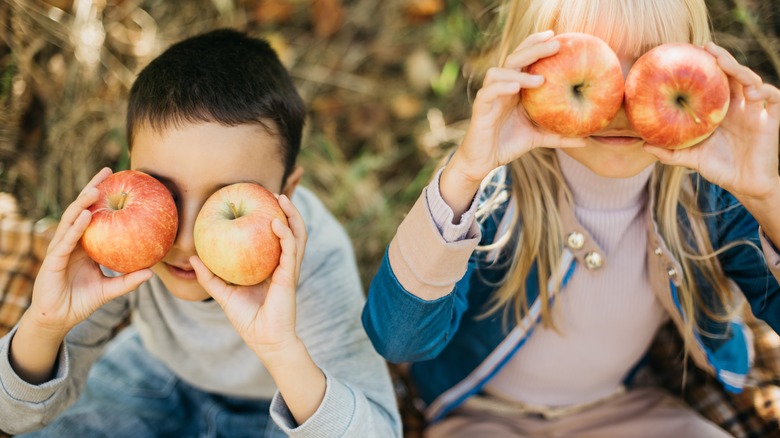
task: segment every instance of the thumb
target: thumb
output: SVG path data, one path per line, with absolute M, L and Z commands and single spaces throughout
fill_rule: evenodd
M 689 168 L 695 168 L 695 163 L 694 163 L 690 148 L 673 150 L 647 144 L 646 143 L 643 147 L 645 151 L 656 157 L 661 163 L 669 165 L 683 166 Z
M 133 272 L 120 276 L 107 279 L 103 291 L 107 302 L 136 289 L 144 282 L 150 279 L 154 275 L 150 269 L 143 269 L 138 271 Z
M 196 274 L 198 281 L 207 293 L 219 303 L 223 307 L 231 294 L 230 289 L 224 281 L 211 272 L 197 255 L 192 255 L 189 260 Z

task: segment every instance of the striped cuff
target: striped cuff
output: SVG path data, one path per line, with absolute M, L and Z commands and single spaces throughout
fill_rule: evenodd
M 766 235 L 759 226 L 759 237 L 768 268 L 780 283 L 780 252 L 775 245 Z
M 427 196 L 424 192 L 418 199 L 400 226 L 388 249 L 388 258 L 394 274 L 403 288 L 421 299 L 428 301 L 437 299 L 450 293 L 456 282 L 462 278 L 466 271 L 469 259 L 479 242 L 481 234 L 475 220 L 471 221 L 467 239 L 449 242 L 444 239 L 433 218 L 427 202 Z
M 475 196 L 468 210 L 460 216 L 459 224 L 454 224 L 454 213 L 448 204 L 444 201 L 439 188 L 440 178 L 444 168 L 441 168 L 437 173 L 430 184 L 424 190 L 427 203 L 432 218 L 442 236 L 447 243 L 454 242 L 474 237 L 478 231 L 475 221 L 475 217 L 477 206 L 477 197 Z

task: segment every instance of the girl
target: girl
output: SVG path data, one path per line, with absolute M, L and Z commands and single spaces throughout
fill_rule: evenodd
M 704 0 L 515 0 L 509 5 L 500 46 L 500 67 L 490 68 L 474 102 L 470 127 L 461 145 L 438 173 L 402 222 L 372 283 L 362 320 L 377 350 L 392 362 L 413 362 L 410 372 L 427 407 L 428 436 L 592 435 L 597 436 L 728 436 L 725 432 L 659 389 L 630 387 L 632 373 L 645 354 L 659 326 L 671 318 L 686 342 L 686 351 L 699 366 L 712 373 L 728 390 L 740 391 L 751 363 L 751 335 L 736 317 L 741 299 L 747 299 L 754 314 L 780 330 L 780 256 L 774 244 L 780 243 L 780 176 L 778 172 L 778 131 L 780 127 L 780 92 L 711 41 Z M 730 79 L 731 103 L 726 119 L 710 137 L 690 149 L 669 151 L 644 143 L 629 125 L 623 109 L 608 127 L 587 138 L 564 138 L 536 128 L 519 107 L 518 90 L 540 86 L 544 78 L 523 73 L 527 66 L 558 51 L 553 34 L 572 31 L 590 33 L 606 41 L 619 57 L 625 75 L 639 55 L 662 43 L 682 41 L 706 47 Z

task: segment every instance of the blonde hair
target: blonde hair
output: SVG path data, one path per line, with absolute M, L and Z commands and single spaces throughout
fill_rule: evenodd
M 557 33 L 578 31 L 595 35 L 606 41 L 614 50 L 638 57 L 650 48 L 665 42 L 681 41 L 701 45 L 712 39 L 704 0 L 514 0 L 504 9 L 505 19 L 500 43 L 497 48 L 498 64 L 503 64 L 507 56 L 530 34 L 552 28 Z M 512 240 L 516 242 L 508 272 L 493 297 L 485 316 L 504 309 L 506 318 L 512 309 L 517 322 L 528 310 L 525 280 L 535 267 L 537 273 L 542 320 L 546 327 L 554 326 L 549 306 L 548 281 L 557 292 L 561 279 L 558 271 L 563 247 L 564 232 L 558 207 L 559 195 L 571 203 L 572 196 L 562 177 L 553 149 L 540 148 L 527 153 L 510 163 L 512 186 L 511 196 L 517 208 L 512 209 L 509 231 L 481 250 L 494 250 Z M 696 204 L 696 188 L 690 182 L 690 172 L 686 169 L 656 163 L 651 180 L 655 194 L 654 216 L 658 223 L 658 230 L 674 256 L 682 265 L 679 299 L 686 316 L 686 351 L 691 345 L 690 335 L 697 327 L 697 309 L 717 321 L 726 321 L 736 312 L 730 286 L 716 259 L 718 254 L 737 244 L 733 243 L 714 252 L 702 214 Z M 715 300 L 708 303 L 719 311 L 713 311 L 700 296 L 693 268 L 697 268 L 702 275 L 717 291 Z M 695 239 L 695 247 L 689 244 L 678 224 L 678 206 L 685 208 Z M 481 211 L 482 216 L 489 213 L 500 200 L 495 196 L 486 201 Z

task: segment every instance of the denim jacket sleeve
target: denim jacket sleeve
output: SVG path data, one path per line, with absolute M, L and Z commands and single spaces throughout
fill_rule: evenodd
M 432 218 L 425 190 L 401 225 L 386 252 L 381 265 L 370 286 L 367 303 L 363 311 L 363 324 L 374 346 L 381 355 L 391 362 L 423 361 L 435 358 L 449 342 L 459 326 L 461 317 L 468 308 L 467 294 L 470 286 L 470 279 L 479 264 L 473 253 L 481 238 L 485 239 L 476 223 L 466 239 L 450 242 L 446 241 Z M 421 297 L 435 297 L 428 300 Z
M 761 241 L 758 223 L 748 211 L 728 192 L 708 183 L 703 183 L 710 186 L 701 188 L 707 194 L 704 206 L 700 205 L 707 219 L 710 236 L 715 251 L 733 242 L 749 242 L 749 244 L 739 244 L 721 253 L 718 258 L 725 275 L 737 284 L 749 303 L 755 316 L 767 322 L 776 332 L 780 334 L 780 288 L 778 275 L 779 270 L 768 265 L 773 259 L 777 259 L 778 255 L 772 247 Z

